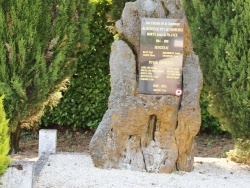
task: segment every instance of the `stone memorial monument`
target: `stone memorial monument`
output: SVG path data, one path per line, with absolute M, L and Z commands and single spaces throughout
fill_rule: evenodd
M 110 59 L 111 85 L 111 93 L 109 99 L 109 106 L 91 141 L 90 145 L 91 157 L 95 166 L 102 168 L 111 168 L 126 169 L 159 173 L 169 173 L 176 170 L 185 171 L 191 171 L 193 167 L 193 155 L 194 139 L 200 128 L 201 122 L 201 116 L 199 102 L 202 85 L 202 73 L 200 69 L 198 58 L 193 51 L 190 31 L 181 2 L 180 0 L 136 0 L 138 1 L 126 3 L 121 19 L 116 22 L 116 29 L 123 36 L 123 40 L 116 40 L 112 45 Z M 178 38 L 178 41 L 173 38 Z

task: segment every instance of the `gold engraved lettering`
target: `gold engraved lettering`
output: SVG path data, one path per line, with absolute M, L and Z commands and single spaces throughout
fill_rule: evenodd
M 155 46 L 155 49 L 161 49 L 168 50 L 169 48 L 169 46 Z
M 153 84 L 154 89 L 155 88 L 158 88 L 160 86 L 157 84 Z

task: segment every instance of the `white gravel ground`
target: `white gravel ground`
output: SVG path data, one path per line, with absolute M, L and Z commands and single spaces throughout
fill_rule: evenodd
M 194 171 L 188 173 L 184 172 L 177 172 L 170 174 L 158 174 L 125 170 L 119 170 L 113 169 L 107 170 L 96 168 L 94 166 L 89 155 L 83 154 L 78 154 L 60 153 L 62 154 L 51 155 L 40 174 L 35 181 L 35 188 L 201 188 L 250 188 L 250 167 L 245 165 L 238 164 L 223 158 L 195 158 Z

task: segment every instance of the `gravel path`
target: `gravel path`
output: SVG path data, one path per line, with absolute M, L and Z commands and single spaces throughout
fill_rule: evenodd
M 223 158 L 195 158 L 195 170 L 189 173 L 181 172 L 177 172 L 170 174 L 157 174 L 142 172 L 138 172 L 126 170 L 118 170 L 114 169 L 106 170 L 95 168 L 92 163 L 91 159 L 89 155 L 80 153 L 76 154 L 62 153 L 61 154 L 51 155 L 42 170 L 40 174 L 35 181 L 35 188 L 133 188 L 198 188 L 202 187 L 207 188 L 250 188 L 250 167 L 245 165 L 238 164 Z

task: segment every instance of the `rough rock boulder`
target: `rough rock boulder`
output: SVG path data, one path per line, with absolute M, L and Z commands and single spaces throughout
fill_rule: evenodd
M 112 45 L 110 60 L 111 84 L 111 93 L 109 99 L 109 107 L 105 114 L 92 139 L 90 145 L 91 155 L 94 165 L 101 168 L 114 168 L 161 173 L 169 173 L 175 170 L 187 171 L 191 171 L 193 167 L 193 153 L 194 139 L 199 130 L 201 122 L 201 118 L 199 102 L 200 94 L 202 87 L 202 75 L 199 64 L 198 58 L 193 51 L 190 31 L 188 25 L 187 21 L 185 21 L 184 32 L 183 89 L 183 94 L 181 97 L 170 95 L 144 95 L 138 93 L 138 61 L 140 40 L 140 21 L 142 17 L 163 18 L 181 18 L 186 20 L 182 5 L 179 0 L 138 0 L 134 2 L 127 2 L 123 11 L 122 17 L 116 24 L 117 31 L 124 37 L 124 40 L 117 40 Z

